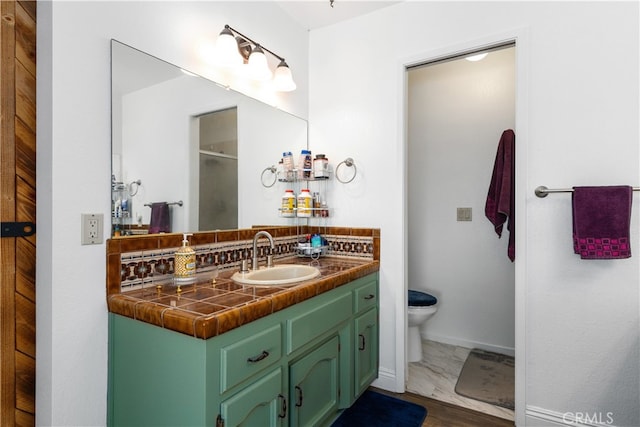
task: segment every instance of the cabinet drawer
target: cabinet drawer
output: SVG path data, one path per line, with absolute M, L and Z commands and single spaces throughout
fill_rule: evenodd
M 352 314 L 352 301 L 351 292 L 337 297 L 307 312 L 291 318 L 287 320 L 287 352 L 290 353 L 341 323 L 350 318 Z
M 281 324 L 279 323 L 272 327 L 227 346 L 221 348 L 220 353 L 220 380 L 221 394 L 253 375 L 276 362 L 281 358 L 282 352 L 282 343 Z
M 354 312 L 357 313 L 364 311 L 369 308 L 377 305 L 378 301 L 378 292 L 377 281 L 368 282 L 354 290 Z

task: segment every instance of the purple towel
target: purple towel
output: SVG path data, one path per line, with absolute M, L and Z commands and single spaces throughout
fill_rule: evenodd
M 501 237 L 504 223 L 508 221 L 507 228 L 509 232 L 508 252 L 508 256 L 511 261 L 515 261 L 515 135 L 513 130 L 509 129 L 504 131 L 499 142 L 497 151 L 491 180 L 485 206 L 485 215 L 494 226 L 496 233 Z
M 572 198 L 573 210 L 573 230 L 574 252 L 580 255 L 582 259 L 614 259 L 629 258 L 631 254 L 629 241 L 632 198 L 632 186 L 606 186 L 604 187 L 575 187 Z
M 171 225 L 169 207 L 166 202 L 157 202 L 151 204 L 151 216 L 149 230 L 149 234 L 154 234 L 163 232 L 170 233 L 171 231 Z

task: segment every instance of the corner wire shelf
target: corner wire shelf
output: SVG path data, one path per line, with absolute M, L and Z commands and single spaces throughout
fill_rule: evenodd
M 324 177 L 313 177 L 314 171 L 313 169 L 303 169 L 303 172 L 309 172 L 310 177 L 296 177 L 300 169 L 294 169 L 286 173 L 291 174 L 291 177 L 279 177 L 279 173 L 275 165 L 271 165 L 264 169 L 261 174 L 261 184 L 266 188 L 270 188 L 277 182 L 314 181 L 321 181 L 329 178 L 328 176 Z M 337 165 L 334 173 L 337 180 L 342 183 L 345 184 L 352 182 L 355 178 L 357 174 L 357 168 L 354 160 L 350 156 Z M 353 168 L 353 175 L 347 179 L 342 179 L 338 172 L 342 166 Z M 264 176 L 268 171 L 272 176 L 267 175 L 267 180 Z

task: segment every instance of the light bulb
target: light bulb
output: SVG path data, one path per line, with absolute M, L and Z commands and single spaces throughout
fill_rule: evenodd
M 250 78 L 257 80 L 267 80 L 272 77 L 272 73 L 268 66 L 267 58 L 260 46 L 256 45 L 252 51 L 249 57 L 248 62 L 249 74 Z
M 216 47 L 217 59 L 220 65 L 232 67 L 241 65 L 244 62 L 238 50 L 238 44 L 233 34 L 226 25 L 219 35 L 216 41 Z
M 273 81 L 276 91 L 286 92 L 295 90 L 297 86 L 293 80 L 291 71 L 283 58 L 276 69 Z

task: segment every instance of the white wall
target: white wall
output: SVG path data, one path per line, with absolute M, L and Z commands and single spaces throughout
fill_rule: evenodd
M 105 300 L 105 245 L 80 246 L 80 213 L 103 213 L 106 220 L 110 213 L 110 39 L 114 38 L 179 66 L 204 74 L 209 72 L 197 56 L 196 47 L 203 37 L 213 41 L 226 22 L 286 57 L 299 89 L 278 98 L 282 108 L 302 117 L 307 117 L 307 31 L 290 20 L 279 7 L 269 2 L 39 2 L 38 18 L 37 135 L 38 246 L 37 251 L 37 351 L 38 369 L 36 381 L 37 424 L 45 426 L 93 426 L 106 424 L 107 362 L 107 310 Z M 104 232 L 108 236 L 108 220 Z
M 424 338 L 471 348 L 479 348 L 514 355 L 515 332 L 515 285 L 514 266 L 507 256 L 509 232 L 505 226 L 500 240 L 485 215 L 484 208 L 499 140 L 503 130 L 515 128 L 515 47 L 494 51 L 481 61 L 471 62 L 462 58 L 412 69 L 408 73 L 408 216 L 410 232 L 408 236 L 408 284 L 410 289 L 424 290 L 439 299 L 438 311 L 422 328 Z M 472 207 L 472 221 L 459 222 L 455 219 L 458 207 Z
M 310 32 L 310 144 L 332 150 L 339 159 L 351 154 L 358 164 L 359 182 L 334 188 L 335 223 L 381 227 L 381 382 L 404 386 L 404 354 L 402 346 L 406 281 L 406 234 L 403 190 L 407 172 L 405 165 L 405 106 L 404 65 L 501 39 L 518 37 L 516 133 L 518 137 L 517 212 L 518 232 L 516 270 L 516 326 L 517 394 L 517 422 L 524 426 L 525 409 L 532 425 L 541 415 L 537 408 L 543 408 L 561 421 L 564 411 L 614 412 L 614 425 L 640 425 L 639 316 L 640 242 L 635 242 L 633 259 L 597 262 L 580 260 L 572 251 L 570 196 L 561 193 L 541 200 L 532 194 L 536 186 L 604 185 L 622 183 L 640 186 L 638 86 L 638 4 L 634 2 L 404 2 L 346 22 Z M 633 203 L 632 236 L 638 236 L 640 204 Z

